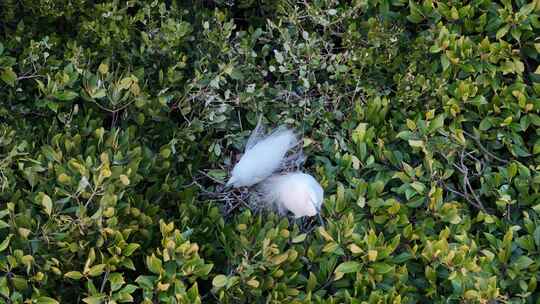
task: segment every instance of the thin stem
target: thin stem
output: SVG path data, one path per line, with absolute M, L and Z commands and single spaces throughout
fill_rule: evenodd
M 482 151 L 492 158 L 506 164 L 507 163 L 510 161 L 501 158 L 497 156 L 485 148 L 481 142 L 480 139 L 473 135 L 465 131 L 463 131 L 464 134 L 475 141 L 475 142 Z
M 104 276 L 100 289 L 100 293 L 103 293 L 108 277 L 110 271 L 108 268 L 107 270 L 104 275 Z
M 39 78 L 43 78 L 46 76 L 42 75 L 29 75 L 27 76 L 21 76 L 16 79 L 17 81 L 27 79 Z
M 220 184 L 222 185 L 226 184 L 223 182 L 218 180 L 213 177 L 212 177 L 203 171 L 201 170 L 199 170 L 199 174 L 200 173 L 204 175 L 209 178 L 215 182 Z

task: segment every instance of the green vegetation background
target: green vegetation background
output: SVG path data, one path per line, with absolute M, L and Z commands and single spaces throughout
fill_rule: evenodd
M 375 0 L 334 1 L 252 0 L 178 1 L 2 0 L 0 8 L 0 303 L 367 303 L 540 303 L 537 284 L 540 274 L 540 68 L 540 1 L 516 0 L 437 1 Z M 326 223 L 323 229 L 266 213 L 255 213 L 233 201 L 225 204 L 211 197 L 219 180 L 224 180 L 260 114 L 271 125 L 288 123 L 303 132 L 308 171 L 317 176 L 327 193 L 322 213 Z

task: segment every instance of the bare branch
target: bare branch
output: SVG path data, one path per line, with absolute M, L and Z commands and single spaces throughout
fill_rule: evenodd
M 475 141 L 475 142 L 482 152 L 483 152 L 488 156 L 500 162 L 507 164 L 509 161 L 501 158 L 497 156 L 485 148 L 481 142 L 480 139 L 473 135 L 465 131 L 463 131 L 464 134 Z

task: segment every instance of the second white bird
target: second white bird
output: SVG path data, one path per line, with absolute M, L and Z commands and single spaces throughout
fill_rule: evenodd
M 269 178 L 260 185 L 259 191 L 264 202 L 275 205 L 280 213 L 283 214 L 287 211 L 292 212 L 296 218 L 307 216 L 314 216 L 318 214 L 323 203 L 324 191 L 318 182 L 310 175 L 300 172 L 295 172 L 282 175 L 276 175 Z

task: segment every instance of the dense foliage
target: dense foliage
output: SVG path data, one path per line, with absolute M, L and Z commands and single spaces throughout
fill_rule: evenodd
M 539 303 L 540 247 L 540 1 L 334 0 L 297 1 L 287 0 L 142 1 L 94 0 L 1 0 L 0 5 L 0 303 L 320 303 Z M 226 203 L 212 195 L 226 177 L 260 114 L 270 126 L 287 123 L 302 131 L 307 170 L 320 180 L 326 194 L 322 215 L 325 225 L 250 210 L 239 201 Z

